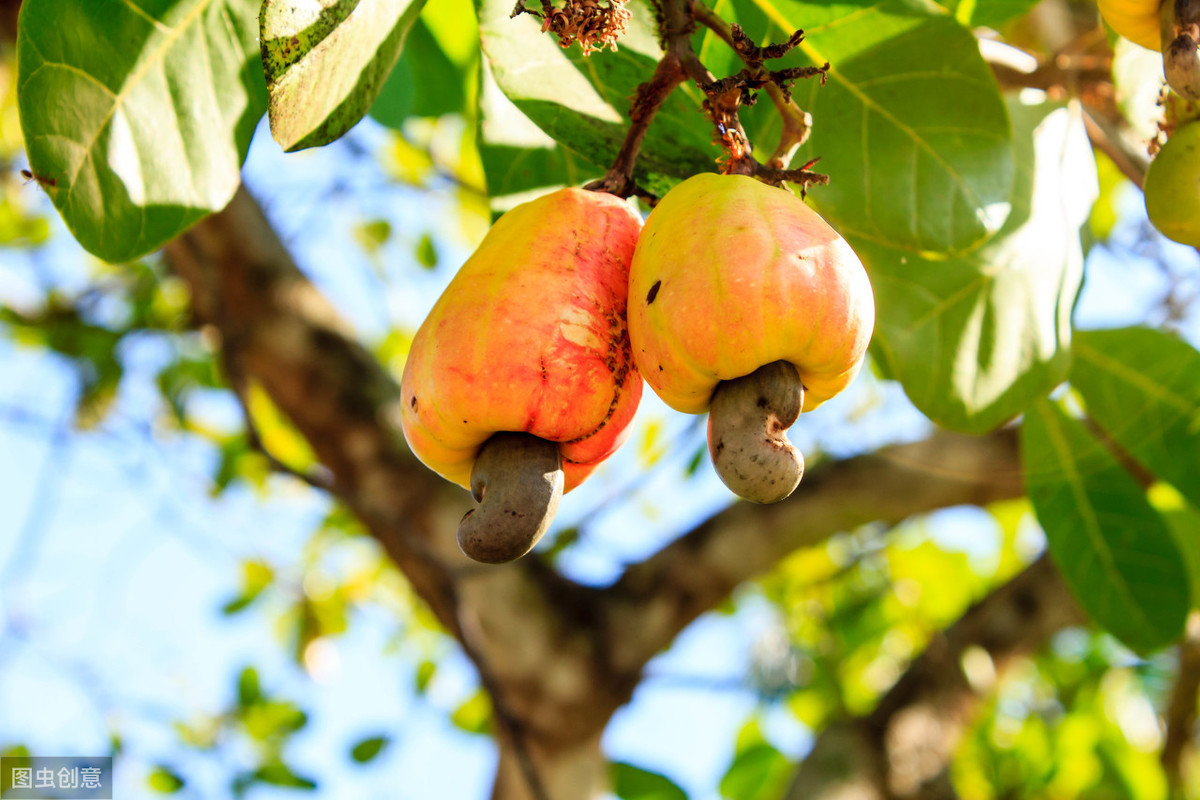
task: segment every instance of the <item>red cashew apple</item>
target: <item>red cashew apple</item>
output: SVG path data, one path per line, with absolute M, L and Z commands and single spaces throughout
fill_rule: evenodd
M 746 176 L 702 174 L 680 183 L 666 195 L 648 217 L 631 265 L 629 324 L 636 364 L 651 387 L 671 408 L 692 414 L 710 410 L 708 437 L 714 465 L 725 484 L 744 498 L 763 503 L 780 501 L 794 490 L 803 473 L 803 458 L 785 436 L 801 411 L 811 411 L 844 389 L 861 369 L 874 324 L 874 300 L 866 271 L 848 244 L 816 213 L 790 191 L 772 187 Z
M 458 528 L 459 544 L 468 557 L 497 564 L 517 558 L 533 547 L 549 525 L 563 492 L 572 490 L 624 441 L 641 396 L 642 382 L 632 361 L 626 319 L 628 269 L 641 225 L 640 215 L 613 195 L 567 188 L 523 204 L 502 215 L 445 290 L 415 336 L 401 382 L 403 431 L 420 461 L 448 479 L 470 489 L 481 505 L 467 514 Z

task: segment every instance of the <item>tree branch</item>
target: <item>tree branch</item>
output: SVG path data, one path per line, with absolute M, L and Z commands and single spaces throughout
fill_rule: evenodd
M 798 490 L 784 502 L 764 507 L 741 502 L 714 516 L 645 561 L 630 567 L 603 599 L 609 607 L 609 642 L 617 670 L 638 669 L 698 616 L 722 601 L 737 585 L 769 570 L 777 561 L 793 551 L 873 521 L 896 523 L 914 515 L 954 505 L 982 505 L 1022 495 L 1023 488 L 1015 431 L 1003 430 L 981 438 L 941 432 L 923 441 L 886 448 L 875 453 L 819 466 L 808 474 Z
M 1193 613 L 1189 619 L 1186 633 L 1179 646 L 1178 655 L 1178 670 L 1166 713 L 1166 736 L 1160 759 L 1173 792 L 1172 796 L 1179 794 L 1186 785 L 1184 772 L 1185 756 L 1194 746 L 1197 717 L 1197 698 L 1200 693 L 1200 614 Z
M 833 725 L 823 732 L 799 769 L 786 800 L 826 800 L 852 796 L 861 800 L 894 800 L 946 798 L 955 796 L 945 769 L 984 692 L 990 688 L 989 676 L 969 676 L 963 669 L 964 654 L 977 647 L 989 658 L 995 675 L 1017 656 L 1038 649 L 1057 631 L 1086 621 L 1050 559 L 1045 555 L 1017 576 L 968 610 L 956 623 L 935 637 L 869 715 Z

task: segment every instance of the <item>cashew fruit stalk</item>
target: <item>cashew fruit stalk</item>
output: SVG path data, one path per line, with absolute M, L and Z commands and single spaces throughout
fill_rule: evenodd
M 630 350 L 626 316 L 629 267 L 642 218 L 620 198 L 570 187 L 522 204 L 502 216 L 450 283 L 414 337 L 401 382 L 401 423 L 408 443 L 420 460 L 445 478 L 471 489 L 484 503 L 460 528 L 460 542 L 467 554 L 489 562 L 520 555 L 540 537 L 557 502 L 543 487 L 551 450 L 561 465 L 561 492 L 571 491 L 625 440 L 643 389 Z M 510 432 L 551 443 L 533 456 L 529 447 L 500 446 Z M 546 509 L 524 509 L 519 497 L 535 497 Z M 527 529 L 514 533 L 510 528 L 520 516 Z M 489 455 L 496 445 L 506 456 Z M 487 542 L 495 534 L 504 542 Z M 529 456 L 532 466 L 518 463 Z

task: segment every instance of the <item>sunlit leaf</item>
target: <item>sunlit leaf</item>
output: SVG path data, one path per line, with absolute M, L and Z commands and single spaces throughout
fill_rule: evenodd
M 1183 554 L 1191 588 L 1192 609 L 1200 608 L 1200 511 L 1189 505 L 1179 492 L 1167 484 L 1159 483 L 1152 487 L 1148 493 L 1148 497 L 1151 503 L 1162 516 L 1174 538 L 1179 549 Z
M 450 718 L 453 725 L 466 732 L 476 734 L 489 734 L 492 729 L 492 715 L 491 702 L 485 691 L 479 689 L 453 711 Z
M 539 21 L 526 14 L 510 19 L 513 5 L 509 0 L 480 0 L 479 20 L 483 49 L 497 84 L 518 109 L 553 139 L 580 158 L 604 170 L 611 163 L 625 138 L 630 100 L 639 84 L 650 78 L 661 55 L 652 9 L 642 0 L 633 0 L 627 6 L 634 16 L 626 32 L 622 35 L 618 51 L 584 56 L 578 47 L 563 50 L 551 35 L 542 33 Z M 702 171 L 712 171 L 718 152 L 712 143 L 711 126 L 698 110 L 701 98 L 694 88 L 674 91 L 657 115 L 644 142 L 634 176 L 650 191 L 661 194 L 681 178 Z
M 1152 508 L 1139 484 L 1085 428 L 1047 400 L 1038 401 L 1028 414 L 1022 427 L 1021 445 L 1028 493 L 1048 541 L 1051 554 L 1076 598 L 1095 621 L 1136 651 L 1144 653 L 1170 643 L 1181 633 L 1190 603 L 1189 584 L 1183 557 L 1162 517 Z
M 431 660 L 422 660 L 418 665 L 415 674 L 415 687 L 418 694 L 424 694 L 427 690 L 437 671 L 437 663 Z
M 1195 506 L 1200 507 L 1200 352 L 1179 337 L 1145 327 L 1081 332 L 1076 335 L 1071 381 L 1084 398 L 1089 416 L 1126 451 L 1158 477 L 1171 483 Z
M 410 116 L 434 117 L 464 111 L 466 100 L 466 76 L 445 53 L 426 24 L 419 18 L 411 29 L 398 62 L 380 90 L 378 97 L 370 109 L 370 116 L 382 124 L 399 130 Z
M 916 4 L 895 0 L 872 3 L 807 3 L 794 0 L 734 0 L 733 15 L 755 41 L 783 41 L 796 29 L 805 30 L 805 41 L 776 67 L 831 64 L 828 82 L 803 81 L 794 88 L 795 101 L 814 118 L 811 136 L 796 158 L 797 163 L 820 156 L 819 169 L 831 175 L 831 183 L 810 193 L 814 205 L 843 233 L 912 252 L 961 253 L 977 245 L 1000 228 L 1009 214 L 1014 168 L 1010 128 L 1001 95 L 970 31 L 938 9 L 921 10 Z M 765 100 L 747 114 L 748 132 L 765 156 L 777 144 L 780 126 L 779 115 Z M 726 54 L 724 63 L 713 58 L 721 75 L 741 65 Z M 714 41 L 704 52 L 717 57 L 723 48 Z
M 1011 216 L 1001 232 L 985 246 L 961 258 L 933 259 L 855 239 L 851 241 L 867 266 L 874 289 L 878 316 L 873 347 L 918 408 L 944 427 L 973 432 L 987 431 L 1022 412 L 1028 404 L 1065 379 L 1069 365 L 1070 316 L 1083 277 L 1083 251 L 1078 235 L 1096 195 L 1094 166 L 1079 111 L 1053 106 L 1026 107 L 1015 102 L 1010 106 L 1017 131 L 1018 179 Z
M 351 750 L 351 757 L 356 763 L 363 764 L 368 763 L 376 758 L 390 742 L 390 738 L 386 736 L 373 736 L 362 740 L 356 743 Z
M 615 762 L 610 765 L 610 777 L 614 793 L 622 800 L 687 800 L 687 793 L 674 782 L 664 775 L 624 762 Z
M 318 787 L 317 781 L 297 773 L 289 766 L 281 761 L 277 761 L 264 765 L 254 772 L 254 777 L 257 781 L 271 785 L 303 790 L 314 790 Z
M 419 241 L 416 248 L 416 257 L 419 264 L 426 269 L 432 269 L 437 266 L 439 258 L 437 248 L 432 237 L 428 234 L 424 234 Z
M 226 206 L 240 182 L 239 171 L 255 127 L 265 107 L 257 37 L 258 0 L 130 0 L 118 3 L 89 0 L 27 0 L 22 6 L 18 33 L 19 97 L 21 123 L 32 172 L 55 183 L 45 188 L 75 238 L 90 252 L 109 261 L 125 261 L 154 250 L 204 216 Z
M 322 0 L 318 3 L 297 4 L 291 0 L 263 0 L 260 17 L 260 36 L 269 96 L 268 109 L 273 137 L 288 151 L 323 145 L 340 137 L 368 113 L 399 56 L 405 40 L 425 1 L 390 2 L 386 0 Z
M 148 776 L 147 781 L 150 788 L 159 793 L 176 793 L 185 787 L 186 781 L 168 766 L 158 765 Z
M 732 800 L 773 800 L 782 796 L 794 770 L 794 766 L 778 749 L 766 742 L 760 742 L 741 750 L 734 758 L 720 783 L 720 790 L 723 797 Z
M 238 705 L 244 709 L 250 707 L 261 700 L 262 696 L 258 674 L 254 668 L 248 666 L 243 669 L 239 675 L 237 689 Z

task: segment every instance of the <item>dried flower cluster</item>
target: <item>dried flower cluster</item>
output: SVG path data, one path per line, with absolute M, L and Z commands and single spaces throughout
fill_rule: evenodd
M 626 7 L 627 0 L 567 0 L 562 8 L 555 8 L 549 0 L 542 0 L 542 13 L 524 7 L 522 0 L 512 14 L 528 13 L 543 18 L 542 30 L 551 32 L 557 37 L 561 47 L 568 48 L 575 42 L 579 43 L 585 56 L 608 46 L 613 52 L 617 50 L 617 39 L 624 32 L 632 14 Z

